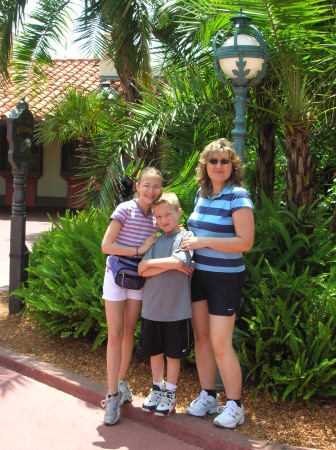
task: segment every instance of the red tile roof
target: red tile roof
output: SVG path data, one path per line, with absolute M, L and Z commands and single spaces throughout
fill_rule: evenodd
M 8 85 L 5 92 L 0 87 L 0 118 L 14 108 L 19 100 L 24 96 L 25 99 L 36 120 L 42 119 L 48 113 L 52 110 L 55 99 L 59 98 L 67 87 L 80 87 L 88 91 L 92 91 L 98 88 L 101 82 L 99 75 L 99 69 L 100 59 L 55 59 L 52 66 L 45 69 L 45 73 L 48 77 L 48 81 L 42 83 L 38 94 L 32 94 L 28 88 L 26 93 L 20 96 L 15 93 L 15 86 L 13 83 Z

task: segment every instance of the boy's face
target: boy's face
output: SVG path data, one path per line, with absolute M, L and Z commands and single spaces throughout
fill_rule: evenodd
M 166 203 L 161 203 L 163 204 L 153 206 L 153 213 L 156 219 L 157 224 L 160 229 L 166 234 L 171 234 L 179 231 L 179 218 L 182 211 L 180 207 L 177 211 L 173 206 Z

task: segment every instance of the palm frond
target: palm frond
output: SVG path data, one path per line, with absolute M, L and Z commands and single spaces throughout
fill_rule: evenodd
M 82 142 L 88 141 L 92 139 L 94 135 L 100 134 L 107 127 L 106 122 L 110 120 L 110 102 L 99 92 L 89 92 L 76 88 L 70 88 L 64 92 L 64 97 L 59 99 L 55 105 L 53 111 L 45 117 L 44 121 L 37 126 L 35 132 L 36 141 L 44 145 L 51 143 L 56 139 L 62 143 L 69 142 L 75 140 Z
M 85 55 L 102 55 L 106 54 L 106 49 L 104 52 L 104 47 L 107 33 L 109 35 L 110 25 L 103 20 L 101 12 L 101 7 L 99 2 L 96 2 L 89 5 L 84 9 L 82 15 L 75 20 L 75 33 L 77 37 L 75 38 L 74 42 L 81 42 L 81 49 Z
M 22 25 L 25 10 L 28 0 L 5 0 L 0 3 L 0 73 L 5 79 L 9 77 L 8 68 L 9 62 L 11 58 L 13 43 L 13 36 L 17 31 L 20 25 Z
M 102 20 L 109 25 L 111 34 L 110 33 L 109 47 L 106 54 L 113 60 L 119 74 L 126 69 L 134 76 L 134 82 L 138 79 L 145 83 L 149 81 L 148 76 L 151 72 L 150 57 L 150 48 L 152 27 L 151 16 L 151 1 L 131 2 L 128 0 L 105 0 L 102 4 Z
M 43 71 L 43 67 L 51 64 L 51 58 L 50 53 L 53 48 L 53 43 L 60 43 L 68 25 L 69 15 L 68 8 L 71 2 L 70 1 L 48 0 L 40 3 L 35 11 L 31 14 L 29 23 L 25 23 L 22 31 L 19 35 L 14 50 L 14 56 L 13 61 L 15 72 L 14 78 L 20 92 L 24 91 L 28 87 L 26 83 L 30 83 L 32 88 L 37 88 L 40 80 L 45 77 Z

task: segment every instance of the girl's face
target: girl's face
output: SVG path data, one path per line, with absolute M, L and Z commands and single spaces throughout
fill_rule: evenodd
M 139 200 L 144 202 L 149 205 L 157 198 L 158 198 L 161 193 L 162 189 L 162 180 L 160 176 L 156 175 L 149 174 L 145 174 L 141 177 L 141 181 L 136 183 L 136 189 L 139 194 Z

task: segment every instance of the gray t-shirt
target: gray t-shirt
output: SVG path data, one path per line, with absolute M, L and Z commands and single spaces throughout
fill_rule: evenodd
M 142 305 L 142 317 L 149 320 L 167 322 L 176 321 L 191 318 L 190 277 L 178 270 L 169 270 L 160 274 L 147 278 L 144 287 Z M 184 237 L 189 236 L 194 236 L 192 232 L 181 231 L 170 235 L 162 234 L 144 256 L 143 259 L 154 259 L 167 257 L 171 256 L 181 261 L 187 266 L 191 267 L 192 251 L 186 253 L 180 249 L 180 244 Z

